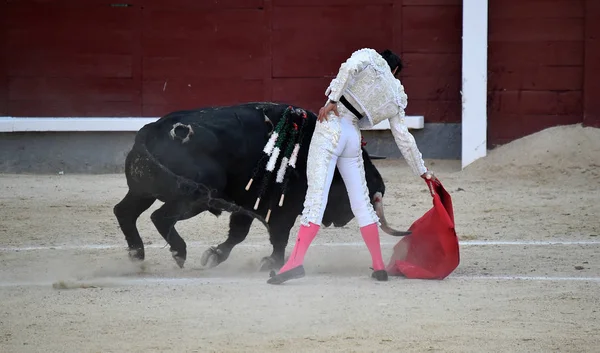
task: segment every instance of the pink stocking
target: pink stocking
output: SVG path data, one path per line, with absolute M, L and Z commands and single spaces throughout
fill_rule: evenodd
M 320 228 L 321 227 L 311 222 L 309 227 L 301 225 L 295 245 L 289 258 L 286 264 L 280 269 L 279 273 L 287 271 L 303 264 L 304 258 L 307 251 L 310 245 L 316 236 Z
M 360 228 L 361 233 L 364 240 L 368 248 L 372 258 L 373 270 L 376 271 L 385 269 L 385 266 L 382 257 L 378 227 L 379 226 L 375 223 L 368 225 Z

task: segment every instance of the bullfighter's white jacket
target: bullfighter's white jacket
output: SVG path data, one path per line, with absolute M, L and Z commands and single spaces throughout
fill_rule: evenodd
M 394 77 L 388 64 L 376 50 L 366 48 L 355 51 L 348 60 L 342 64 L 336 77 L 332 80 L 325 93 L 331 101 L 338 102 L 338 107 L 346 110 L 339 101 L 342 94 L 353 107 L 364 116 L 358 123 L 360 129 L 369 128 L 388 118 L 395 142 L 414 174 L 420 176 L 427 171 L 421 154 L 412 135 L 405 124 L 405 109 L 407 105 L 407 96 L 400 81 Z

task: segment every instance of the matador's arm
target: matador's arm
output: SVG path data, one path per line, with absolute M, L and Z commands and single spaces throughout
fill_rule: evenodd
M 414 174 L 418 176 L 421 176 L 429 170 L 425 166 L 424 161 L 413 136 L 409 131 L 404 121 L 405 115 L 405 109 L 407 105 L 407 96 L 402 85 L 399 84 L 400 95 L 399 110 L 399 114 L 389 119 L 391 130 L 395 141 L 400 151 Z

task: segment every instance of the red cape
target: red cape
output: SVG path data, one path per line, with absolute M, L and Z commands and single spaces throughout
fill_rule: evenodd
M 442 280 L 454 271 L 460 262 L 458 239 L 455 232 L 454 217 L 451 197 L 439 181 L 435 182 L 426 180 L 433 199 L 433 207 L 420 218 L 413 223 L 409 229 L 413 233 L 400 240 L 394 247 L 394 252 L 386 269 L 390 275 L 403 276 L 413 279 L 433 279 Z

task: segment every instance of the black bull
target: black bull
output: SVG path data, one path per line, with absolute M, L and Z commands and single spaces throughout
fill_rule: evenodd
M 194 217 L 206 210 L 218 217 L 223 211 L 230 212 L 228 237 L 224 242 L 205 251 L 201 260 L 202 265 L 213 267 L 226 260 L 234 247 L 245 239 L 255 218 L 267 226 L 273 254 L 261 260 L 261 270 L 277 269 L 282 266 L 291 228 L 302 211 L 307 186 L 306 165 L 308 150 L 316 122 L 316 115 L 308 111 L 295 171 L 290 178 L 283 206 L 278 206 L 280 189 L 270 187 L 262 197 L 260 207 L 255 212 L 254 207 L 258 192 L 256 185 L 246 191 L 246 186 L 253 174 L 269 137 L 288 105 L 269 103 L 251 103 L 241 105 L 172 112 L 155 122 L 146 125 L 137 133 L 133 147 L 126 157 L 125 173 L 129 189 L 124 199 L 114 207 L 114 212 L 128 244 L 130 258 L 144 260 L 144 245 L 136 226 L 137 218 L 158 199 L 165 203 L 151 215 L 152 222 L 169 245 L 173 257 L 179 266 L 183 267 L 187 254 L 186 244 L 175 229 L 176 222 Z M 340 174 L 336 169 L 323 219 L 323 225 L 342 227 L 354 218 L 345 186 Z M 385 192 L 384 180 L 363 148 L 364 164 L 369 195 L 381 221 L 383 231 L 393 235 L 406 235 L 390 228 L 385 221 L 381 200 Z M 272 211 L 268 225 L 264 218 L 270 206 Z M 296 113 L 304 111 L 294 107 Z

